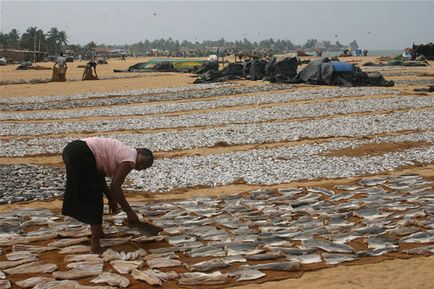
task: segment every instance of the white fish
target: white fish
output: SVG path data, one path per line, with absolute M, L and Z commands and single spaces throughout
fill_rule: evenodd
M 300 269 L 300 264 L 298 261 L 292 260 L 291 261 L 285 262 L 281 262 L 267 263 L 252 265 L 245 265 L 241 266 L 241 268 L 246 269 L 269 270 L 280 271 L 295 271 Z
M 322 261 L 321 258 L 322 257 L 318 254 L 305 254 L 305 255 L 287 256 L 288 260 L 294 260 L 299 262 L 302 264 L 307 264 L 318 263 Z
M 84 237 L 90 236 L 91 234 L 90 230 L 86 228 L 78 231 L 74 230 L 66 231 L 59 231 L 57 234 L 61 237 L 79 238 Z
M 114 246 L 121 245 L 128 243 L 131 239 L 131 237 L 126 237 L 128 238 L 101 238 L 100 241 L 100 246 L 104 248 L 106 247 L 110 247 Z
M 67 255 L 65 258 L 65 262 L 68 263 L 73 262 L 88 261 L 92 261 L 101 260 L 101 259 L 98 254 L 81 254 L 79 255 Z
M 151 270 L 142 271 L 137 269 L 133 269 L 132 273 L 132 277 L 137 280 L 145 281 L 148 284 L 152 286 L 158 285 L 156 286 L 161 286 L 162 282 L 160 278 L 159 278 L 157 274 Z
M 255 280 L 263 277 L 267 275 L 266 274 L 256 269 L 242 269 L 244 270 L 240 270 L 230 273 L 231 278 L 232 277 L 235 277 L 235 281 L 240 282 L 240 281 Z
M 54 247 L 36 246 L 32 245 L 16 244 L 18 245 L 13 245 L 12 250 L 12 251 L 16 252 L 17 251 L 28 251 L 34 253 L 40 253 L 53 250 L 57 249 Z
M 177 272 L 173 271 L 169 271 L 163 272 L 156 269 L 152 269 L 153 272 L 163 281 L 167 281 L 174 280 L 179 278 L 179 274 Z
M 400 238 L 400 242 L 407 243 L 429 243 L 434 241 L 434 236 L 432 233 L 426 232 L 417 232 L 401 239 Z
M 130 282 L 129 279 L 118 274 L 108 272 L 104 272 L 89 282 L 97 284 L 102 283 L 107 283 L 108 285 L 125 288 L 129 286 Z
M 71 280 L 53 280 L 55 281 L 50 281 L 41 283 L 32 288 L 33 289 L 72 289 L 81 288 L 79 283 L 77 281 Z
M 4 274 L 1 270 L 0 273 L 0 279 L 6 279 L 6 277 L 5 272 Z
M 48 246 L 53 247 L 61 248 L 70 246 L 75 245 L 86 242 L 89 240 L 87 237 L 84 237 L 80 238 L 74 238 L 62 239 L 49 243 Z
M 17 252 L 13 252 L 6 254 L 6 258 L 10 261 L 15 261 L 28 258 L 36 257 L 32 252 L 26 251 L 15 251 Z
M 321 256 L 323 256 L 324 260 L 327 264 L 333 265 L 338 264 L 344 262 L 352 261 L 357 259 L 357 257 L 355 255 L 347 254 L 326 253 L 325 253 Z
M 20 265 L 35 261 L 39 258 L 38 257 L 34 255 L 26 257 L 26 258 L 13 261 L 0 261 L 0 270 L 2 270 L 19 266 Z
M 123 252 L 125 251 L 118 252 L 111 249 L 107 249 L 102 255 L 105 262 L 108 262 L 112 260 L 135 260 L 139 258 L 141 258 L 147 255 L 146 251 L 143 249 L 139 249 L 135 251 L 129 252 Z
M 52 276 L 56 279 L 66 280 L 70 280 L 81 279 L 94 276 L 100 274 L 100 272 L 94 271 L 75 269 L 67 271 L 57 271 L 52 273 Z
M 223 274 L 219 271 L 215 271 L 217 272 L 209 273 L 193 272 L 187 273 L 183 273 L 178 281 L 180 284 L 185 285 L 213 285 L 226 283 L 228 279 L 228 275 L 224 274 Z
M 205 261 L 190 265 L 188 263 L 186 266 L 189 271 L 207 272 L 216 270 L 217 269 L 223 269 L 228 267 L 231 265 L 223 258 L 215 258 L 217 259 L 213 259 Z
M 15 284 L 20 287 L 23 288 L 30 288 L 34 287 L 39 284 L 46 283 L 50 281 L 54 281 L 56 279 L 45 277 L 38 276 L 36 277 L 32 277 L 24 280 L 18 281 Z
M 110 263 L 115 270 L 119 273 L 122 274 L 126 274 L 130 273 L 133 269 L 141 268 L 143 266 L 144 262 L 140 260 L 133 261 L 115 260 L 114 260 L 110 262 Z
M 98 259 L 100 260 L 87 261 L 77 262 L 70 263 L 66 265 L 66 268 L 78 270 L 83 270 L 88 271 L 99 272 L 99 273 L 103 271 L 103 269 L 104 263 L 102 259 Z
M 17 267 L 11 268 L 4 270 L 5 273 L 13 275 L 14 274 L 28 274 L 45 273 L 49 273 L 54 271 L 57 270 L 57 266 L 54 264 L 50 263 L 36 262 L 31 262 L 33 263 L 29 263 L 21 265 Z
M 182 262 L 176 259 L 162 258 L 154 258 L 156 259 L 151 259 L 146 261 L 148 266 L 151 268 L 161 268 L 174 267 L 181 266 L 182 264 Z
M 84 253 L 88 253 L 90 252 L 90 248 L 89 246 L 79 245 L 72 245 L 74 246 L 65 247 L 59 250 L 59 253 L 62 254 L 67 254 Z
M 3 289 L 7 289 L 11 288 L 11 284 L 9 280 L 0 280 L 0 288 Z
M 132 239 L 133 242 L 141 243 L 148 242 L 160 242 L 166 240 L 166 237 L 161 235 L 155 236 L 149 236 L 143 235 L 145 236 L 142 236 Z

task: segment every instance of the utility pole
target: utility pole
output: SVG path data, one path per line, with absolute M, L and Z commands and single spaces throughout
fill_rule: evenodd
M 34 43 L 33 56 L 33 63 L 37 62 L 36 61 L 36 34 L 37 30 L 35 29 L 34 39 Z

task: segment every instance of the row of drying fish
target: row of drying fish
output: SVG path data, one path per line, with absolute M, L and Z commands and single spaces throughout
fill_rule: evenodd
M 319 90 L 315 89 L 289 92 L 272 92 L 271 87 L 259 86 L 254 90 L 262 90 L 266 89 L 266 92 L 242 96 L 238 95 L 232 96 L 225 92 L 225 98 L 203 100 L 205 92 L 199 91 L 189 92 L 190 94 L 199 95 L 201 96 L 200 100 L 195 100 L 187 102 L 183 101 L 173 102 L 174 101 L 154 103 L 138 103 L 134 106 L 128 105 L 118 105 L 110 107 L 104 107 L 98 106 L 91 110 L 86 109 L 82 110 L 77 110 L 75 105 L 73 110 L 51 111 L 35 111 L 20 113 L 16 111 L 10 112 L 4 112 L 2 120 L 41 119 L 60 119 L 84 117 L 95 116 L 109 116 L 144 115 L 186 111 L 212 109 L 245 105 L 259 105 L 294 101 L 344 97 L 350 97 L 371 95 L 375 92 L 381 92 L 382 95 L 390 90 L 369 89 L 368 91 L 357 88 L 336 88 Z M 215 89 L 206 92 L 212 96 L 221 94 L 220 89 Z M 226 88 L 226 90 L 233 90 L 237 92 L 241 90 L 250 91 L 253 87 L 247 88 Z M 165 100 L 170 100 L 170 96 L 164 95 Z M 395 91 L 389 91 L 395 94 Z M 50 102 L 45 105 L 52 104 Z M 45 109 L 53 109 L 48 107 Z
M 425 163 L 433 162 L 432 146 L 427 148 L 419 148 L 387 153 L 383 155 L 361 156 L 348 157 L 344 156 L 327 156 L 328 153 L 341 149 L 354 148 L 367 144 L 396 143 L 412 141 L 430 144 L 434 143 L 434 134 L 430 131 L 426 132 L 391 136 L 377 137 L 367 140 L 339 141 L 328 141 L 318 144 L 308 144 L 270 149 L 260 149 L 211 155 L 183 157 L 168 159 L 160 159 L 155 162 L 154 166 L 144 172 L 132 172 L 128 177 L 133 183 L 125 187 L 136 190 L 155 191 L 168 191 L 174 188 L 202 185 L 212 186 L 229 184 L 238 179 L 244 179 L 247 183 L 264 184 L 275 184 L 310 178 L 330 178 L 354 176 L 361 174 L 372 174 L 416 162 Z M 0 191 L 0 203 L 14 202 L 28 200 L 42 200 L 54 197 L 62 197 L 64 189 L 64 171 L 59 169 L 39 166 L 17 165 L 0 166 L 0 182 L 6 185 Z M 185 167 L 191 168 L 185 172 Z
M 101 135 L 105 137 L 115 138 L 132 147 L 146 147 L 154 151 L 165 151 L 215 146 L 220 143 L 231 145 L 254 144 L 285 141 L 296 141 L 300 139 L 306 139 L 338 137 L 357 137 L 368 136 L 383 133 L 392 133 L 415 130 L 432 130 L 434 119 L 434 111 L 419 111 L 397 112 L 385 114 L 352 115 L 336 118 L 307 120 L 302 123 L 296 122 L 275 122 L 247 124 L 235 124 L 219 127 L 188 130 L 167 131 L 152 133 L 117 134 Z M 72 136 L 53 138 L 40 136 L 27 139 L 0 140 L 1 149 L 0 156 L 12 157 L 45 154 L 60 154 L 64 146 L 77 138 Z
M 335 186 L 334 190 L 317 187 L 295 188 L 282 188 L 278 190 L 259 190 L 239 195 L 230 195 L 217 198 L 200 197 L 178 201 L 160 201 L 148 203 L 132 203 L 133 207 L 139 214 L 155 224 L 164 228 L 163 235 L 151 238 L 139 235 L 131 229 L 120 226 L 127 216 L 124 212 L 113 216 L 105 216 L 104 229 L 109 235 L 116 234 L 118 238 L 103 239 L 101 245 L 107 247 L 134 242 L 138 244 L 152 240 L 169 244 L 147 251 L 142 249 L 126 252 L 107 249 L 102 256 L 89 254 L 89 247 L 82 244 L 88 241 L 89 229 L 70 218 L 62 218 L 45 209 L 22 209 L 0 214 L 0 228 L 6 233 L 0 236 L 0 245 L 7 261 L 0 261 L 0 268 L 6 275 L 52 272 L 52 278 L 34 276 L 17 284 L 36 286 L 43 283 L 57 285 L 65 282 L 78 283 L 73 280 L 96 276 L 91 283 L 103 282 L 111 286 L 126 287 L 129 283 L 124 276 L 128 274 L 151 285 L 160 285 L 170 279 L 185 285 L 224 284 L 232 277 L 237 281 L 253 280 L 264 277 L 267 270 L 282 271 L 302 270 L 304 264 L 323 263 L 334 265 L 359 259 L 368 256 L 378 256 L 394 252 L 430 255 L 434 252 L 434 201 L 433 183 L 416 174 L 408 174 L 400 176 L 365 178 L 354 184 Z M 65 255 L 66 271 L 58 271 L 55 264 L 39 260 L 38 255 L 43 251 L 57 251 Z M 366 248 L 358 251 L 350 244 L 353 239 L 360 239 Z M 58 237 L 62 237 L 43 246 L 25 244 Z M 188 272 L 160 271 L 168 268 L 183 268 Z M 109 264 L 117 273 L 104 272 L 104 264 Z M 413 249 L 403 250 L 401 246 L 408 243 L 416 245 Z M 23 230 L 35 225 L 42 228 L 29 232 Z M 192 262 L 187 258 L 208 258 L 201 262 Z
M 248 123 L 287 119 L 338 115 L 366 112 L 370 112 L 387 111 L 401 109 L 428 108 L 434 106 L 434 98 L 422 96 L 404 96 L 400 97 L 388 97 L 380 99 L 356 99 L 315 103 L 284 105 L 279 105 L 263 108 L 249 108 L 233 110 L 202 112 L 186 115 L 164 116 L 155 116 L 137 117 L 126 119 L 88 120 L 77 122 L 51 121 L 42 123 L 38 122 L 14 123 L 7 122 L 2 124 L 0 132 L 1 135 L 38 135 L 73 132 L 104 132 L 102 131 L 154 129 L 188 127 L 207 126 L 212 126 L 235 123 Z

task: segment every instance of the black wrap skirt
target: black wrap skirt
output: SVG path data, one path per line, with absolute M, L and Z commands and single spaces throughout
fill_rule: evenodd
M 62 209 L 62 215 L 70 216 L 84 223 L 91 224 L 102 224 L 103 205 L 104 177 L 97 169 L 95 157 L 85 141 L 77 140 L 68 144 L 63 150 L 62 157 L 66 167 L 66 186 Z

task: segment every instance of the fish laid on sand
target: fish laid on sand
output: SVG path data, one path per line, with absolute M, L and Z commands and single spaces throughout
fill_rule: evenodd
M 242 281 L 254 280 L 259 279 L 265 276 L 266 276 L 266 274 L 256 269 L 243 269 L 245 270 L 241 270 L 235 271 L 231 273 L 230 274 L 231 277 L 235 277 L 235 281 L 239 282 Z
M 399 240 L 401 241 L 399 242 L 408 243 L 429 243 L 434 241 L 434 235 L 433 233 L 425 232 L 419 232 L 417 233 L 412 234 Z
M 48 244 L 48 246 L 53 247 L 62 248 L 70 246 L 75 245 L 86 242 L 89 240 L 87 237 L 82 237 L 80 238 L 73 238 L 63 239 L 57 240 Z
M 46 283 L 50 281 L 54 281 L 56 279 L 46 277 L 36 276 L 38 277 L 33 277 L 19 281 L 15 282 L 16 285 L 22 288 L 32 288 L 39 284 L 41 284 Z
M 335 243 L 323 240 L 309 239 L 311 240 L 306 240 L 303 242 L 304 246 L 312 248 L 318 248 L 328 252 L 345 253 L 350 253 L 354 252 L 354 249 L 349 246 L 342 244 Z
M 115 270 L 119 273 L 122 274 L 126 274 L 130 273 L 133 269 L 141 268 L 143 266 L 144 262 L 140 260 L 133 261 L 115 260 L 114 260 L 110 262 L 110 263 Z
M 0 261 L 0 270 L 2 270 L 19 266 L 20 265 L 35 261 L 39 258 L 38 257 L 34 255 L 26 257 L 26 258 L 13 261 Z
M 103 270 L 104 263 L 102 259 L 98 259 L 100 260 L 85 261 L 77 262 L 70 263 L 66 265 L 66 268 L 70 269 L 81 270 L 96 272 L 97 272 L 101 273 Z
M 9 280 L 0 280 L 0 288 L 3 289 L 7 289 L 11 288 L 11 284 Z
M 147 265 L 151 268 L 159 268 L 176 267 L 181 266 L 183 263 L 180 261 L 176 259 L 164 258 L 154 258 L 156 259 L 151 259 L 146 261 Z
M 322 255 L 324 260 L 327 264 L 334 265 L 344 262 L 352 261 L 357 259 L 357 256 L 349 254 L 343 254 L 329 253 L 325 253 Z
M 100 245 L 102 248 L 109 247 L 126 244 L 127 243 L 131 240 L 131 237 L 126 237 L 128 238 L 101 238 L 100 241 Z
M 156 273 L 151 270 L 142 271 L 137 269 L 133 269 L 132 272 L 132 276 L 135 280 L 139 280 L 144 281 L 148 284 L 152 286 L 161 286 L 162 282 L 162 281 L 158 276 Z
M 74 262 L 89 261 L 87 262 L 94 261 L 101 260 L 101 259 L 98 254 L 82 254 L 78 255 L 67 255 L 64 260 L 65 260 L 66 263 Z
M 302 264 L 307 264 L 318 263 L 322 261 L 321 258 L 322 257 L 318 254 L 313 253 L 313 254 L 298 255 L 288 256 L 287 255 L 288 260 L 294 260 L 299 262 Z
M 125 251 L 118 252 L 111 249 L 107 249 L 103 254 L 102 256 L 105 262 L 108 262 L 114 260 L 125 260 L 123 261 L 131 260 L 135 260 L 143 257 L 147 255 L 146 251 L 143 249 L 139 249 L 135 251 L 129 252 L 123 252 Z
M 223 258 L 216 258 L 218 259 L 213 259 L 205 261 L 190 265 L 186 265 L 189 271 L 207 272 L 225 268 L 229 267 L 231 265 Z
M 51 263 L 37 262 L 31 262 L 33 263 L 29 263 L 21 265 L 17 267 L 11 268 L 5 270 L 3 271 L 7 274 L 13 275 L 18 274 L 30 274 L 45 273 L 49 273 L 54 271 L 58 269 L 56 265 Z
M 12 246 L 12 251 L 16 252 L 17 251 L 28 251 L 34 253 L 41 253 L 57 249 L 58 248 L 52 247 L 38 246 L 30 245 L 18 244 Z
M 214 285 L 226 283 L 228 280 L 228 275 L 224 274 L 223 274 L 219 271 L 215 271 L 217 272 L 209 273 L 193 272 L 181 274 L 181 278 L 177 281 L 182 285 Z
M 108 272 L 104 272 L 89 282 L 97 284 L 104 283 L 105 283 L 111 286 L 120 287 L 124 288 L 128 287 L 130 283 L 129 279 L 125 277 L 118 274 Z
M 268 263 L 252 265 L 244 265 L 240 267 L 243 269 L 251 269 L 264 270 L 285 271 L 296 271 L 300 269 L 300 262 L 292 260 L 291 261 L 285 262 L 280 262 Z
M 72 245 L 74 246 L 65 247 L 59 250 L 59 253 L 62 254 L 69 254 L 84 253 L 88 253 L 90 252 L 90 248 L 89 246 L 79 245 Z
M 17 251 L 13 252 L 6 254 L 6 258 L 10 261 L 15 261 L 28 258 L 36 257 L 32 252 L 26 251 Z
M 81 279 L 98 275 L 100 274 L 100 272 L 77 269 L 71 269 L 73 270 L 65 271 L 57 271 L 52 273 L 53 278 L 57 279 L 66 280 L 70 280 Z

